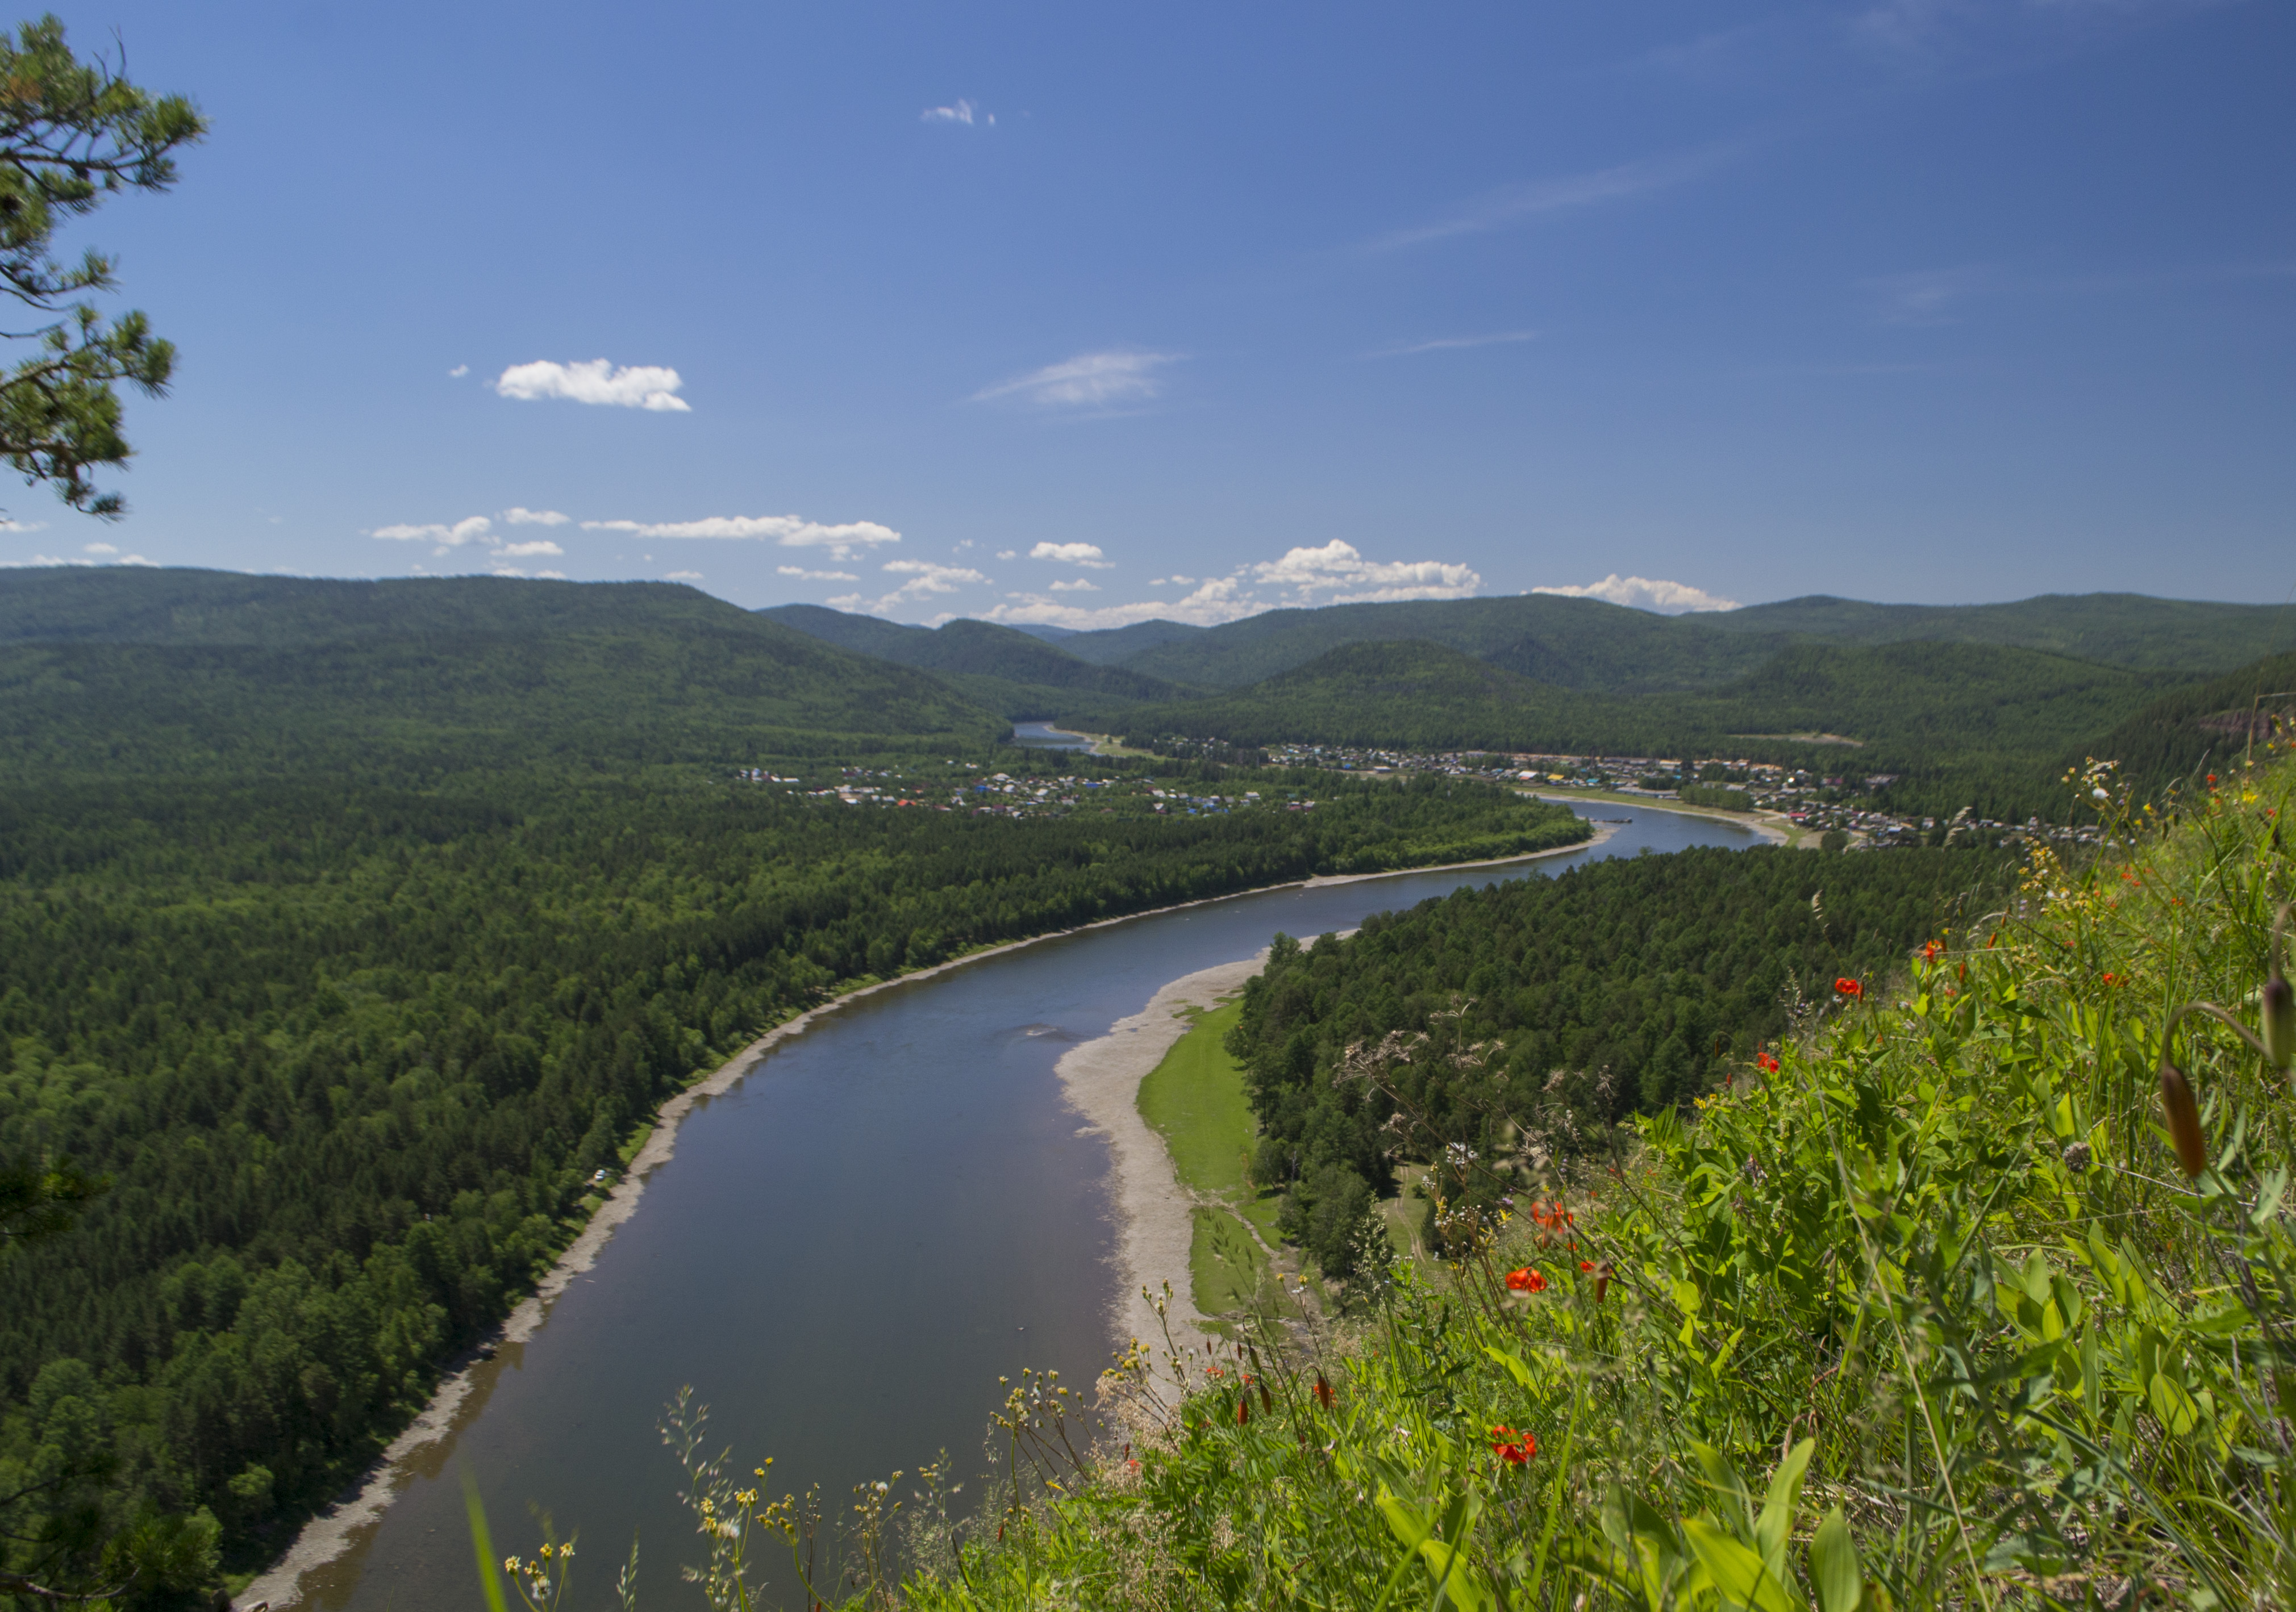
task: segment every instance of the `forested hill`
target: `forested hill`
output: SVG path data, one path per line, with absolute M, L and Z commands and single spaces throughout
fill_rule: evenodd
M 942 675 L 967 696 L 1016 720 L 1047 717 L 1067 711 L 1184 698 L 1193 691 L 1158 677 L 1083 660 L 1025 632 L 992 623 L 960 618 L 934 630 L 808 605 L 789 605 L 761 610 L 758 615 L 840 647 Z
M 2261 656 L 2296 648 L 2296 608 L 2157 599 L 2130 594 L 2055 595 L 1984 606 L 1900 606 L 1814 597 L 1728 610 L 1665 618 L 1595 600 L 1529 594 L 1478 599 L 1350 605 L 1273 611 L 1204 630 L 1160 622 L 1066 638 L 1060 646 L 1072 656 L 1146 672 L 1175 682 L 1237 689 L 1304 665 L 1349 642 L 1410 640 L 1437 643 L 1550 683 L 1614 692 L 1712 688 L 1744 676 L 1795 640 L 1866 645 L 1921 641 L 1990 645 L 2063 655 L 2117 667 L 2196 674 L 2227 671 Z
M 2266 744 L 2296 733 L 2296 653 L 2267 658 L 2221 677 L 2175 691 L 2138 711 L 2098 741 L 2094 753 L 2121 761 L 2128 777 L 2151 788 L 2188 776 L 2198 770 L 2262 753 Z
M 109 568 L 102 570 L 0 572 L 0 771 L 19 773 L 301 772 L 341 768 L 390 775 L 543 764 L 627 765 L 668 761 L 733 762 L 893 740 L 993 743 L 1007 728 L 1003 719 L 929 674 L 839 649 L 691 589 L 665 584 L 591 585 L 476 577 L 359 584 Z
M 2022 648 L 2125 667 L 2212 672 L 2296 645 L 2296 606 L 2227 603 L 2164 599 L 2125 593 L 2078 595 L 2046 595 L 2014 602 L 1962 606 L 1887 605 L 1817 595 L 1703 615 L 1700 623 L 1713 629 L 1768 634 L 1783 633 L 1856 645 L 1927 641 Z

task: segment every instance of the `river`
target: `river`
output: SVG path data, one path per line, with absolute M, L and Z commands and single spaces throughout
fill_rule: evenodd
M 1589 802 L 1582 815 L 1633 818 L 1603 845 L 1513 867 L 1417 873 L 1245 895 L 1044 941 L 851 1002 L 774 1051 L 744 1081 L 686 1117 L 671 1162 L 655 1172 L 636 1212 L 531 1336 L 484 1365 L 454 1432 L 409 1460 L 397 1499 L 349 1554 L 303 1578 L 301 1605 L 355 1612 L 480 1607 L 460 1484 L 465 1467 L 478 1478 L 498 1551 L 527 1553 L 540 1538 L 536 1509 L 581 1537 L 574 1609 L 604 1612 L 636 1529 L 643 1542 L 641 1603 L 653 1612 L 702 1604 L 676 1569 L 704 1554 L 676 1495 L 680 1473 L 654 1428 L 664 1405 L 685 1384 L 712 1408 L 713 1446 L 732 1444 L 742 1470 L 775 1455 L 773 1494 L 818 1481 L 830 1516 L 849 1515 L 851 1485 L 949 1453 L 972 1497 L 1000 1375 L 1050 1366 L 1083 1388 L 1109 1361 L 1115 1234 L 1107 1202 L 1108 1147 L 1065 1103 L 1054 1065 L 1070 1045 L 1102 1035 L 1177 977 L 1255 953 L 1278 929 L 1305 937 L 1357 926 L 1365 916 L 1501 878 L 1553 874 L 1589 858 L 1759 842 L 1753 830 L 1723 820 Z

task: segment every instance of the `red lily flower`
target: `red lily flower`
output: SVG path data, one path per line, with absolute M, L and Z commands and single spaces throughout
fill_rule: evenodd
M 1507 1287 L 1513 1291 L 1534 1293 L 1545 1290 L 1547 1285 L 1546 1280 L 1541 1272 L 1532 1267 L 1522 1267 L 1507 1273 L 1505 1280 Z
M 1854 999 L 1862 997 L 1862 983 L 1854 978 L 1844 977 L 1836 978 L 1834 985 L 1836 993 L 1845 997 Z

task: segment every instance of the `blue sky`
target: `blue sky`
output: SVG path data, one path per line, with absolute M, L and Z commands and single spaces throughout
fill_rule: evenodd
M 956 614 L 1087 626 L 1163 616 L 1209 623 L 1276 604 L 1582 587 L 1660 608 L 1816 593 L 1946 602 L 2105 589 L 2276 602 L 2295 595 L 2296 9 L 2199 0 L 1893 0 L 1859 4 L 995 5 L 180 4 L 60 5 L 83 49 L 124 41 L 134 78 L 195 96 L 215 126 L 171 195 L 119 200 L 68 236 L 118 253 L 126 292 L 182 350 L 173 396 L 130 404 L 129 518 L 102 528 L 25 488 L 8 497 L 0 563 L 92 558 L 348 577 L 502 569 L 584 578 L 680 577 L 743 605 L 829 601 L 915 622 Z

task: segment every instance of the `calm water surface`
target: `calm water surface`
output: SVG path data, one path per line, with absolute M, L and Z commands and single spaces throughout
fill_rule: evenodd
M 1032 1364 L 1086 1387 L 1109 1359 L 1106 1313 L 1116 1287 L 1106 1148 L 1064 1104 L 1054 1065 L 1070 1045 L 1103 1035 L 1174 978 L 1254 953 L 1278 930 L 1308 937 L 1494 878 L 1549 875 L 1590 858 L 1759 841 L 1744 826 L 1641 807 L 1587 803 L 1583 815 L 1634 819 L 1603 847 L 1511 868 L 1420 874 L 1249 895 L 1039 944 L 851 1004 L 779 1048 L 736 1089 L 693 1111 L 637 1210 L 525 1345 L 509 1346 L 488 1366 L 456 1435 L 431 1447 L 364 1547 L 308 1583 L 307 1605 L 357 1611 L 480 1607 L 459 1474 L 476 1474 L 499 1551 L 527 1553 L 540 1538 L 536 1510 L 581 1533 L 575 1608 L 605 1609 L 635 1529 L 643 1542 L 643 1605 L 658 1610 L 701 1604 L 676 1567 L 702 1556 L 656 1426 L 665 1403 L 690 1383 L 744 1469 L 775 1455 L 775 1493 L 819 1482 L 831 1516 L 845 1513 L 852 1485 L 950 1452 L 961 1475 L 976 1478 L 999 1376 Z

